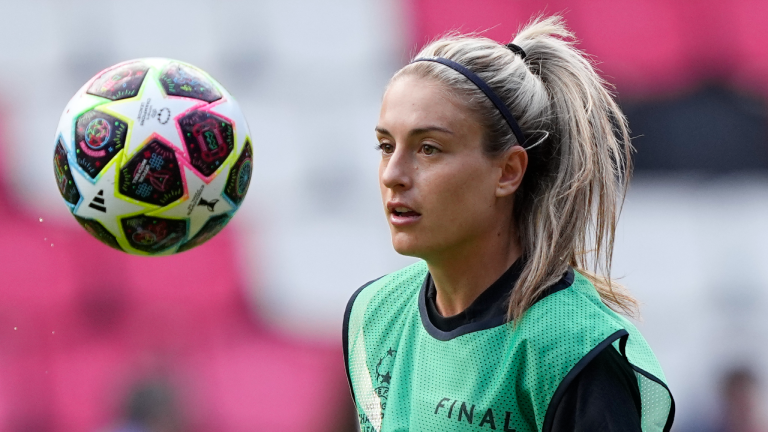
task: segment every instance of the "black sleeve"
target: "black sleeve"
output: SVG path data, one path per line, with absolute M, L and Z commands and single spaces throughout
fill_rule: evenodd
M 626 359 L 617 352 L 612 346 L 608 346 L 585 367 L 568 386 L 555 412 L 551 432 L 589 432 L 593 431 L 610 432 L 641 432 L 641 404 L 639 387 L 634 372 Z

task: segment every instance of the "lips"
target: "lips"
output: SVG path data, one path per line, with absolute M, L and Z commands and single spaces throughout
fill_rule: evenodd
M 413 217 L 421 215 L 408 207 L 395 207 L 397 208 L 393 209 L 392 214 L 393 214 L 399 217 Z
M 387 202 L 387 209 L 389 213 L 389 219 L 393 226 L 406 226 L 417 222 L 420 218 L 421 214 L 409 206 L 399 202 Z

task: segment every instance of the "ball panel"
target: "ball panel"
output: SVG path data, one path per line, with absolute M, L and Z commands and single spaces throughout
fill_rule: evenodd
M 56 146 L 54 154 L 54 172 L 59 190 L 63 198 L 69 203 L 74 206 L 80 201 L 80 194 L 74 182 L 70 169 L 68 156 L 61 138 L 60 139 Z
M 91 178 L 95 178 L 112 159 L 124 146 L 128 127 L 127 123 L 101 111 L 93 109 L 80 115 L 76 121 L 75 134 L 75 151 L 77 163 Z
M 205 75 L 205 74 L 193 67 L 176 62 L 172 62 L 161 71 L 160 81 L 167 95 L 179 96 L 193 98 L 205 101 L 210 103 L 222 98 L 222 94 Z
M 235 133 L 235 145 L 233 152 L 238 154 L 242 151 L 245 141 L 250 135 L 249 128 L 238 103 L 233 99 L 225 94 L 225 100 L 217 102 L 210 107 L 209 111 L 227 120 L 233 126 Z
M 97 221 L 84 218 L 74 215 L 77 221 L 84 229 L 101 242 L 117 250 L 123 251 L 118 242 L 115 236 L 110 233 L 102 224 Z
M 181 198 L 184 194 L 184 187 L 176 155 L 172 148 L 164 144 L 157 139 L 153 139 L 141 149 L 126 163 L 121 167 L 119 177 L 119 192 L 128 197 L 144 202 L 156 205 L 165 206 Z
M 93 182 L 76 164 L 71 171 L 76 185 L 81 195 L 81 199 L 72 212 L 77 216 L 91 220 L 95 220 L 102 224 L 113 235 L 118 238 L 118 243 L 126 245 L 120 238 L 124 238 L 118 218 L 140 214 L 156 209 L 154 205 L 142 203 L 127 197 L 123 198 L 118 194 L 116 182 L 118 162 L 123 160 L 118 155 Z
M 210 218 L 197 234 L 188 241 L 180 245 L 177 252 L 183 252 L 205 243 L 221 231 L 227 224 L 232 216 L 227 214 L 223 214 L 218 216 Z
M 234 132 L 231 123 L 227 120 L 204 110 L 194 110 L 183 116 L 178 121 L 184 140 L 188 156 L 193 167 L 206 177 L 211 176 L 224 162 L 231 153 L 234 147 Z
M 196 171 L 186 163 L 182 163 L 186 192 L 185 196 L 180 200 L 169 205 L 146 213 L 147 215 L 174 219 L 184 219 L 188 221 L 188 237 L 194 237 L 209 219 L 225 213 L 229 213 L 235 209 L 228 199 L 223 199 L 222 194 L 228 177 L 222 174 L 216 175 L 209 183 Z
M 130 246 L 136 250 L 152 254 L 157 254 L 174 247 L 181 243 L 185 238 L 187 229 L 185 220 L 166 219 L 142 215 L 133 217 L 125 218 L 121 221 L 122 225 L 123 231 Z
M 247 192 L 252 175 L 252 151 L 250 142 L 247 138 L 245 144 L 243 151 L 230 171 L 224 193 L 235 205 L 239 206 L 242 202 Z
M 102 72 L 92 83 L 88 88 L 87 93 L 93 95 L 107 98 L 114 101 L 135 96 L 138 92 L 150 66 L 140 61 L 135 61 L 118 65 Z
M 70 100 L 60 118 L 55 139 L 57 143 L 62 139 L 65 150 L 70 153 L 74 153 L 76 147 L 74 143 L 75 139 L 76 120 L 82 114 L 97 107 L 109 102 L 109 100 L 102 98 L 82 93 L 76 95 Z

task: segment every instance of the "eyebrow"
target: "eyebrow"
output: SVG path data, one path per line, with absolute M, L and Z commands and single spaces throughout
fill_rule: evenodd
M 408 134 L 409 136 L 413 136 L 435 131 L 446 133 L 452 135 L 455 133 L 448 129 L 442 127 L 436 126 L 428 126 L 426 127 L 418 128 L 410 130 Z M 392 134 L 387 130 L 381 127 L 377 126 L 374 130 L 379 133 L 392 136 Z

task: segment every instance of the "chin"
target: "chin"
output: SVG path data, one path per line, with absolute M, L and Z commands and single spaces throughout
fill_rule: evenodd
M 428 253 L 428 246 L 415 235 L 411 233 L 399 232 L 392 231 L 392 245 L 396 252 L 405 256 L 411 256 L 419 258 L 424 258 Z

